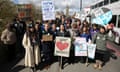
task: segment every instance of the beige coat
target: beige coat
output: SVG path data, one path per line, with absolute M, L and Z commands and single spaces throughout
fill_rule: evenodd
M 34 47 L 34 50 L 33 50 L 33 47 L 31 45 L 29 37 L 27 37 L 26 33 L 24 35 L 22 43 L 25 49 L 25 66 L 27 66 L 27 67 L 34 67 L 35 66 L 35 64 L 38 65 L 40 61 L 40 48 L 39 48 L 39 45 L 37 45 Z M 34 52 L 33 52 L 34 51 Z M 34 53 L 34 54 L 33 54 Z
M 14 44 L 16 41 L 16 36 L 15 32 L 11 31 L 10 31 L 7 29 L 5 29 L 2 33 L 1 38 L 1 42 L 2 40 L 4 44 Z

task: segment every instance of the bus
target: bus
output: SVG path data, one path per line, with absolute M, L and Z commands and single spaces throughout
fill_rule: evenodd
M 93 10 L 97 8 L 104 7 L 110 9 L 112 11 L 113 17 L 112 15 L 112 20 L 110 22 L 114 23 L 116 25 L 114 26 L 120 28 L 120 0 L 96 0 L 95 2 L 90 5 L 91 10 Z

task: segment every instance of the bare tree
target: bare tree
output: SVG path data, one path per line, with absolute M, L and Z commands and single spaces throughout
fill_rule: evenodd
M 12 1 L 8 0 L 0 0 L 0 33 L 1 35 L 1 30 L 3 30 L 7 22 L 12 20 L 16 15 L 17 11 L 16 13 L 17 9 L 16 11 L 16 6 Z

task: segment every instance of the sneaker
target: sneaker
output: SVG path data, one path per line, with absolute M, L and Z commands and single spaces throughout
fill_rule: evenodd
M 85 66 L 88 67 L 88 65 L 91 63 L 85 63 Z

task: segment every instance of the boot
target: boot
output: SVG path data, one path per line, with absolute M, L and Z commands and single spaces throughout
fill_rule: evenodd
M 96 69 L 97 69 L 99 65 L 96 63 L 94 65 L 95 70 Z
M 102 64 L 99 64 L 98 67 L 99 70 L 102 70 Z

